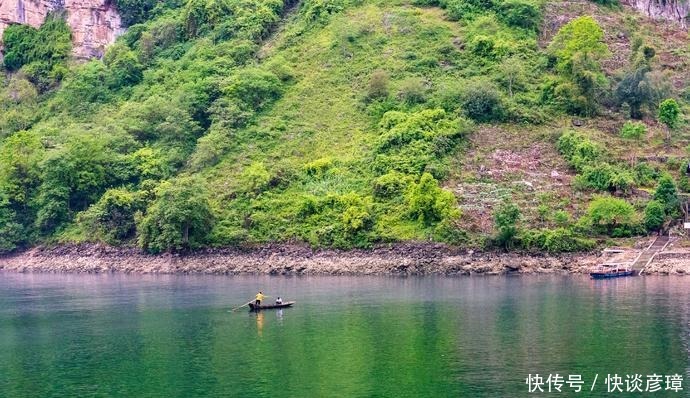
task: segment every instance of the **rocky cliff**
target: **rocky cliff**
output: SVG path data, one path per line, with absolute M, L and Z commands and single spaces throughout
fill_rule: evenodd
M 123 30 L 120 17 L 110 0 L 0 0 L 0 36 L 8 24 L 17 23 L 26 24 L 36 27 L 40 26 L 48 13 L 62 11 L 66 13 L 68 23 L 72 31 L 74 45 L 73 50 L 74 55 L 79 58 L 101 57 L 106 46 L 114 41 Z
M 690 13 L 690 0 L 623 0 L 624 3 L 636 9 L 653 18 L 677 21 L 682 27 L 687 28 L 688 24 L 688 16 Z

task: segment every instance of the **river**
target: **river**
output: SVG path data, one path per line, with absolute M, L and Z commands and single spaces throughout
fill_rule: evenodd
M 640 277 L 596 282 L 581 276 L 445 277 L 267 277 L 16 274 L 0 273 L 0 397 L 128 396 L 137 397 L 435 397 L 616 396 L 689 397 L 690 385 L 690 279 L 679 277 Z M 628 375 L 682 375 L 682 392 L 633 393 L 608 393 L 605 379 L 609 374 Z M 580 376 L 585 384 L 581 395 L 563 385 L 562 392 L 528 394 L 527 376 Z M 253 314 L 244 309 L 230 313 L 230 309 L 247 301 L 259 290 L 298 302 L 294 308 Z

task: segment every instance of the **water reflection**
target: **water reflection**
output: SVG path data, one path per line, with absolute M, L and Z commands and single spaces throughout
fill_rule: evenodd
M 453 278 L 362 278 L 180 277 L 24 275 L 0 274 L 0 396 L 382 396 L 458 396 L 474 397 L 525 396 L 524 379 L 528 373 L 582 374 L 586 380 L 596 373 L 687 374 L 690 381 L 690 294 L 687 279 L 649 277 L 599 282 L 577 277 Z M 300 301 L 299 307 L 267 313 L 226 312 L 247 299 L 259 285 Z
M 264 320 L 264 312 L 260 311 L 258 311 L 253 314 L 255 315 L 258 335 L 260 337 L 262 336 Z
M 276 311 L 276 315 L 278 323 L 279 326 L 283 326 L 283 309 L 279 309 Z

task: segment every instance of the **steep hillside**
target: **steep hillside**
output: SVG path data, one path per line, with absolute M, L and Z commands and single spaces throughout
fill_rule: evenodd
M 113 244 L 137 244 L 151 252 L 252 243 L 301 242 L 330 247 L 365 247 L 386 242 L 434 240 L 470 248 L 501 247 L 553 252 L 587 250 L 606 239 L 638 236 L 667 226 L 681 215 L 678 190 L 690 190 L 685 171 L 690 140 L 685 122 L 689 52 L 687 34 L 678 23 L 654 21 L 624 5 L 603 5 L 587 1 L 491 0 L 229 0 L 160 3 L 149 11 L 118 1 L 119 12 L 132 24 L 101 60 L 75 64 L 69 57 L 70 41 L 59 15 L 51 17 L 38 30 L 12 24 L 3 34 L 5 75 L 0 102 L 0 251 L 46 242 L 104 241 Z

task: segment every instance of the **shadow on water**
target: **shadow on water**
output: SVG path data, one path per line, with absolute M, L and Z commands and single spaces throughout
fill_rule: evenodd
M 577 277 L 546 276 L 479 278 L 295 277 L 201 277 L 101 275 L 41 275 L 0 273 L 0 396 L 286 396 L 409 397 L 423 396 L 490 397 L 527 395 L 525 379 L 528 374 L 579 374 L 590 383 L 595 374 L 682 374 L 690 380 L 690 281 L 684 278 L 651 277 L 598 281 Z M 295 308 L 260 312 L 228 311 L 254 295 L 258 288 L 297 301 Z M 636 396 L 623 393 L 608 395 L 602 380 L 591 396 Z M 689 396 L 662 392 L 652 396 Z

